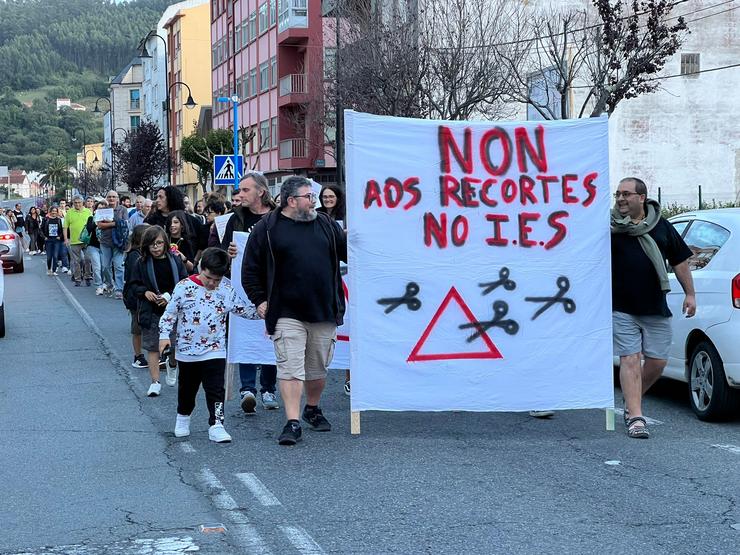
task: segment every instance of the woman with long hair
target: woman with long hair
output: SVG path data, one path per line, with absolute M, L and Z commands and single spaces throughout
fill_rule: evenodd
M 123 299 L 124 305 L 129 311 L 131 319 L 130 330 L 132 337 L 132 344 L 134 355 L 132 366 L 136 368 L 148 368 L 148 363 L 147 358 L 142 353 L 142 333 L 137 319 L 138 299 L 130 293 L 130 287 L 128 287 L 134 267 L 141 256 L 141 248 L 144 234 L 150 226 L 147 224 L 139 224 L 133 228 L 128 241 L 124 263 L 124 278 Z
M 166 225 L 166 220 L 169 213 L 178 210 L 185 211 L 185 196 L 178 188 L 171 186 L 158 188 L 155 195 L 155 201 L 149 213 L 143 222 L 152 225 L 158 225 L 164 229 Z
M 39 246 L 39 235 L 41 226 L 43 222 L 36 207 L 32 205 L 26 218 L 26 227 L 29 237 L 29 249 L 30 255 L 36 255 L 40 253 L 41 249 Z
M 325 185 L 322 189 L 319 196 L 320 206 L 316 211 L 325 213 L 334 220 L 344 223 L 346 218 L 345 199 L 344 193 L 341 188 L 334 185 Z
M 195 233 L 191 226 L 190 219 L 184 211 L 174 211 L 169 213 L 167 218 L 165 227 L 169 240 L 169 248 L 171 252 L 180 258 L 189 273 L 194 271 L 197 249 Z

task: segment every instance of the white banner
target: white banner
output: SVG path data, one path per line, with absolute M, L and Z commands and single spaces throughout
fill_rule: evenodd
M 353 314 L 351 352 L 352 410 L 425 410 L 518 411 L 543 409 L 605 408 L 613 406 L 609 218 L 608 128 L 606 118 L 541 122 L 445 122 L 375 116 L 345 111 L 348 197 L 350 287 L 349 310 Z
M 276 364 L 273 345 L 266 332 L 264 320 L 249 320 L 238 317 L 229 318 L 228 353 L 228 363 Z M 234 241 L 237 245 L 238 253 L 232 264 L 231 283 L 235 290 L 245 301 L 249 302 L 241 283 L 241 270 L 243 258 L 249 234 L 244 232 L 234 232 Z M 349 369 L 349 318 L 345 315 L 345 325 L 337 329 L 338 339 L 333 360 L 329 368 L 336 369 Z

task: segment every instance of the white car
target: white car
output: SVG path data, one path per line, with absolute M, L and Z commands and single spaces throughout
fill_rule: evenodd
M 666 299 L 672 314 L 673 340 L 664 377 L 687 382 L 691 407 L 700 420 L 719 420 L 740 412 L 740 207 L 690 212 L 673 217 L 669 220 L 681 235 L 694 254 L 689 260 L 696 293 L 697 311 L 695 317 L 687 318 L 682 315 L 683 291 L 674 273 L 669 273 L 671 289 Z

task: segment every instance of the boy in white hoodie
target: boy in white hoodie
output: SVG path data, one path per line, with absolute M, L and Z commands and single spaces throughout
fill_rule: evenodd
M 212 247 L 204 250 L 200 263 L 200 273 L 180 281 L 175 287 L 173 293 L 159 322 L 160 336 L 159 349 L 162 354 L 170 345 L 169 335 L 177 323 L 176 359 L 179 365 L 178 403 L 175 436 L 184 437 L 190 435 L 190 416 L 195 406 L 196 396 L 201 383 L 205 392 L 209 413 L 209 440 L 220 443 L 231 442 L 231 437 L 225 430 L 223 425 L 224 415 L 223 408 L 225 396 L 224 377 L 226 358 L 226 319 L 229 312 L 250 319 L 258 319 L 254 306 L 241 300 L 224 275 L 228 269 L 230 260 L 228 254 L 221 249 Z

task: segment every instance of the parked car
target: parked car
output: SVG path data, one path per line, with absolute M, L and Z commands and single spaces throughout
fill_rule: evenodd
M 0 254 L 0 262 L 3 269 L 12 269 L 16 273 L 22 273 L 24 270 L 24 248 L 22 239 L 12 228 L 10 223 L 5 216 L 0 216 L 0 245 L 6 245 L 8 248 L 8 252 L 4 254 Z
M 5 321 L 4 286 L 4 272 L 0 268 L 0 338 L 5 337 Z M 9 251 L 9 246 L 0 243 L 0 256 L 8 253 L 5 251 Z
M 666 299 L 672 313 L 673 339 L 667 367 L 663 376 L 686 382 L 692 409 L 700 420 L 720 420 L 740 410 L 740 208 L 695 211 L 679 215 L 669 220 L 679 232 L 693 252 L 689 262 L 696 292 L 697 310 L 695 317 L 687 318 L 682 315 L 683 291 L 673 272 L 669 273 L 671 289 Z

